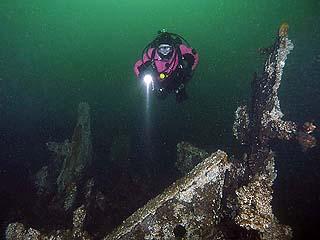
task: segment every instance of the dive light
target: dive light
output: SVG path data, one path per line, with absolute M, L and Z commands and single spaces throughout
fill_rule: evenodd
M 154 86 L 156 79 L 156 73 L 154 63 L 151 63 L 143 72 L 142 79 L 146 87 L 149 88 L 151 85 L 152 89 L 153 90 L 154 90 Z
M 153 82 L 153 78 L 151 74 L 145 74 L 143 78 L 143 80 L 146 86 L 149 87 L 152 82 Z

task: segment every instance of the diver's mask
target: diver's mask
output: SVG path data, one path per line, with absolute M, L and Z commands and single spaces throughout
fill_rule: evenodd
M 160 44 L 157 49 L 157 51 L 159 55 L 162 59 L 170 59 L 172 57 L 173 51 L 173 47 L 171 45 L 167 44 Z

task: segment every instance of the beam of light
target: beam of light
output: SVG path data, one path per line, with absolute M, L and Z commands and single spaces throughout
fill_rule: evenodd
M 150 160 L 152 159 L 151 148 L 152 148 L 151 143 L 151 110 L 150 106 L 151 90 L 152 86 L 151 82 L 148 84 L 146 84 L 146 90 L 145 95 L 146 93 L 145 100 L 145 123 L 144 130 L 145 128 L 144 138 L 147 156 L 146 157 Z
M 145 87 L 145 114 L 144 135 L 144 139 L 146 158 L 149 162 L 153 162 L 154 161 L 152 141 L 153 138 L 152 133 L 153 124 L 152 123 L 152 96 L 154 89 L 154 75 L 150 74 L 146 74 L 145 76 L 144 74 L 143 80 Z M 150 171 L 154 171 L 154 169 L 150 169 Z
M 150 85 L 149 83 L 146 87 L 146 108 L 147 114 L 148 114 L 150 106 Z
M 150 124 L 150 92 L 151 82 L 148 82 L 150 83 L 146 85 L 146 109 L 145 107 L 146 113 L 145 113 L 146 115 L 146 129 L 148 129 Z
M 153 79 L 152 75 L 148 74 L 146 74 L 143 79 L 144 82 L 146 86 L 146 121 L 149 122 L 150 112 L 150 88 L 153 87 Z M 146 126 L 147 128 L 147 125 Z

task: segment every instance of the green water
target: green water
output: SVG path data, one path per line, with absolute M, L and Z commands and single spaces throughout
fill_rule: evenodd
M 165 28 L 169 31 L 178 33 L 185 37 L 199 53 L 200 63 L 193 78 L 187 89 L 190 99 L 179 106 L 171 98 L 161 102 L 151 99 L 150 114 L 151 122 L 158 126 L 166 137 L 174 143 L 184 139 L 211 149 L 227 146 L 231 141 L 231 126 L 233 119 L 233 112 L 240 103 L 245 103 L 249 96 L 250 82 L 254 71 L 261 70 L 263 59 L 257 52 L 257 48 L 269 46 L 273 41 L 279 25 L 283 22 L 288 22 L 290 26 L 289 36 L 296 46 L 289 58 L 281 90 L 283 111 L 290 116 L 303 118 L 307 116 L 315 120 L 319 115 L 315 102 L 319 102 L 319 72 L 312 76 L 306 75 L 301 79 L 304 65 L 310 65 L 315 57 L 320 54 L 318 44 L 320 40 L 319 2 L 310 0 L 264 1 L 177 1 L 109 1 L 95 0 L 47 1 L 0 1 L 0 29 L 0 75 L 3 121 L 14 129 L 25 124 L 30 131 L 39 131 L 39 127 L 64 129 L 73 126 L 77 104 L 81 101 L 87 101 L 90 105 L 93 113 L 94 129 L 100 133 L 102 137 L 112 135 L 114 131 L 136 129 L 138 124 L 143 125 L 145 110 L 145 92 L 137 83 L 132 68 L 147 43 L 153 39 L 159 29 Z
M 211 137 L 224 136 L 229 130 L 233 112 L 237 105 L 248 97 L 248 91 L 252 73 L 263 62 L 257 53 L 257 48 L 271 45 L 279 24 L 286 20 L 290 26 L 290 36 L 294 41 L 300 35 L 312 34 L 315 28 L 319 29 L 319 1 L 279 1 L 275 0 L 269 1 L 180 1 L 168 0 L 160 1 L 114 1 L 98 0 L 88 1 L 80 0 L 35 1 L 0 1 L 1 29 L 0 39 L 1 63 L 1 85 L 10 89 L 3 93 L 7 98 L 8 103 L 17 108 L 13 117 L 20 118 L 26 117 L 35 123 L 38 115 L 49 114 L 65 115 L 71 117 L 79 101 L 87 101 L 96 112 L 96 117 L 103 120 L 110 128 L 123 124 L 128 124 L 144 106 L 144 93 L 137 84 L 131 67 L 139 57 L 143 48 L 155 35 L 158 30 L 163 28 L 183 35 L 200 54 L 200 64 L 192 81 L 187 88 L 191 99 L 184 104 L 177 106 L 170 100 L 160 103 L 153 102 L 151 108 L 155 111 L 160 110 L 164 123 L 168 127 L 178 125 L 185 131 L 193 132 L 187 136 L 195 141 L 208 137 L 208 144 L 212 143 Z M 308 42 L 301 42 L 299 47 L 308 47 Z M 220 142 L 216 140 L 212 142 L 224 144 L 225 139 Z

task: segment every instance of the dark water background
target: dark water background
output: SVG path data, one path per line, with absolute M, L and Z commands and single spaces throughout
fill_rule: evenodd
M 71 136 L 75 122 L 78 102 L 85 101 L 91 105 L 93 138 L 96 164 L 97 168 L 108 169 L 110 161 L 110 149 L 114 141 L 124 139 L 125 144 L 130 146 L 129 157 L 136 171 L 155 171 L 154 180 L 161 189 L 171 183 L 176 176 L 174 172 L 175 145 L 183 140 L 212 152 L 219 148 L 230 153 L 238 148 L 232 136 L 233 113 L 239 104 L 245 103 L 250 95 L 250 83 L 253 72 L 262 69 L 263 57 L 258 54 L 257 49 L 272 44 L 279 25 L 285 21 L 290 25 L 289 36 L 295 46 L 287 61 L 280 92 L 281 106 L 286 118 L 302 124 L 305 120 L 313 120 L 320 125 L 320 2 L 315 0 L 224 1 L 192 0 L 135 1 L 113 0 L 26 1 L 2 0 L 0 4 L 0 204 L 0 217 L 6 219 L 9 209 L 29 205 L 28 198 L 20 199 L 21 194 L 29 196 L 28 177 L 46 162 L 49 154 L 44 143 L 50 141 L 62 141 Z M 176 104 L 173 97 L 160 102 L 152 98 L 147 113 L 145 91 L 137 84 L 132 68 L 144 47 L 155 35 L 158 30 L 164 28 L 183 35 L 200 54 L 200 62 L 192 81 L 186 86 L 190 99 L 182 104 Z M 296 144 L 278 144 L 278 177 L 275 187 L 274 209 L 281 222 L 293 226 L 297 240 L 317 232 L 316 225 L 320 216 L 320 160 L 319 147 L 303 154 Z

